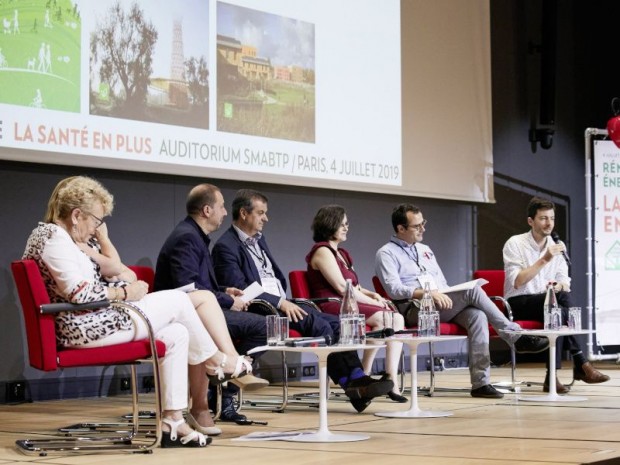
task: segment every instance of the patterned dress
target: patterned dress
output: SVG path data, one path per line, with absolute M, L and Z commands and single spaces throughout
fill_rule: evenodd
M 123 286 L 125 282 L 108 283 L 102 278 L 99 265 L 84 253 L 74 242 L 68 233 L 58 225 L 51 223 L 39 223 L 30 235 L 22 258 L 35 260 L 41 272 L 51 303 L 68 302 L 78 304 L 98 301 L 107 299 L 107 288 Z M 65 346 L 80 346 L 107 337 L 119 331 L 132 329 L 132 321 L 128 315 L 108 307 L 94 311 L 72 312 L 61 312 L 56 317 L 56 335 L 58 344 Z M 96 243 L 92 242 L 90 247 L 97 247 Z

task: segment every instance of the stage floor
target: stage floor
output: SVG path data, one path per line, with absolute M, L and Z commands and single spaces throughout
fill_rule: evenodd
M 473 399 L 468 392 L 436 392 L 432 398 L 419 394 L 420 409 L 453 411 L 453 416 L 441 418 L 385 418 L 374 416 L 375 412 L 406 410 L 409 404 L 396 404 L 385 398 L 377 399 L 363 414 L 357 414 L 349 403 L 336 399 L 329 400 L 328 417 L 330 431 L 337 433 L 360 433 L 370 436 L 369 440 L 358 442 L 324 443 L 296 443 L 280 441 L 239 442 L 233 439 L 249 433 L 317 429 L 318 409 L 312 406 L 290 406 L 284 414 L 243 407 L 242 411 L 251 419 L 269 422 L 267 426 L 243 426 L 219 422 L 224 433 L 205 449 L 157 449 L 150 455 L 28 456 L 18 452 L 14 445 L 15 440 L 47 436 L 57 428 L 86 420 L 114 421 L 130 407 L 130 396 L 30 403 L 17 405 L 0 405 L 0 465 L 32 462 L 61 465 L 101 464 L 130 465 L 168 465 L 172 463 L 206 463 L 224 465 L 270 465 L 286 463 L 297 465 L 327 463 L 334 465 L 358 465 L 368 463 L 386 463 L 391 465 L 434 464 L 474 465 L 487 464 L 574 464 L 604 462 L 617 458 L 620 464 L 620 367 L 612 363 L 597 363 L 597 367 L 613 379 L 599 386 L 576 382 L 569 395 L 588 396 L 588 401 L 568 403 L 543 403 L 518 401 L 516 394 L 506 394 L 502 400 Z M 437 387 L 469 389 L 468 370 L 460 369 L 437 373 Z M 542 382 L 545 367 L 539 364 L 519 365 L 517 379 Z M 493 382 L 509 380 L 509 368 L 492 368 Z M 246 398 L 261 399 L 280 391 L 276 386 L 256 393 L 247 394 Z M 522 386 L 521 395 L 542 393 L 542 386 Z M 291 388 L 291 392 L 313 392 L 317 384 Z M 152 408 L 152 396 L 142 395 L 142 409 Z M 559 380 L 570 382 L 571 371 L 559 370 Z M 420 372 L 420 386 L 428 385 L 428 373 Z

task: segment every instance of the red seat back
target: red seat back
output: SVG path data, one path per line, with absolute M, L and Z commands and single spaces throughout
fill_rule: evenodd
M 390 298 L 384 288 L 379 278 L 375 274 L 372 278 L 373 287 L 378 294 L 385 299 L 390 299 Z
M 137 280 L 145 281 L 148 285 L 148 289 L 150 293 L 154 290 L 154 286 L 155 272 L 153 268 L 149 266 L 131 265 L 127 267 L 132 270 L 137 276 Z
M 481 287 L 490 298 L 496 297 L 493 301 L 503 313 L 508 313 L 503 300 L 504 292 L 505 270 L 486 270 L 476 270 L 473 274 L 473 279 L 484 279 L 488 281 L 488 283 Z M 524 329 L 542 329 L 544 325 L 540 322 L 535 320 L 520 320 L 515 318 L 514 322 L 519 324 Z
M 482 287 L 486 294 L 490 296 L 504 296 L 504 286 L 505 274 L 504 270 L 476 270 L 473 274 L 473 279 L 484 279 L 489 282 Z
M 289 279 L 291 291 L 291 296 L 296 299 L 310 299 L 311 295 L 307 281 L 307 272 L 304 270 L 294 270 L 289 272 Z
M 34 260 L 19 260 L 12 263 L 11 268 L 21 304 L 26 332 L 28 346 L 30 365 L 35 368 L 45 371 L 53 371 L 57 369 L 57 354 L 54 315 L 45 315 L 40 312 L 40 305 L 51 303 L 38 267 Z

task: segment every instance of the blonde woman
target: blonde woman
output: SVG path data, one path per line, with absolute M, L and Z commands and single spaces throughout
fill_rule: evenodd
M 83 245 L 95 236 L 99 228 L 104 227 L 104 218 L 113 212 L 113 197 L 98 181 L 87 177 L 77 176 L 62 180 L 56 187 L 49 201 L 45 220 L 35 228 L 28 239 L 23 258 L 35 260 L 40 268 L 51 302 L 85 303 L 108 299 L 130 301 L 146 314 L 155 331 L 156 338 L 166 343 L 166 355 L 160 359 L 163 410 L 162 415 L 162 447 L 204 447 L 210 442 L 206 436 L 198 432 L 185 422 L 182 413 L 187 406 L 188 369 L 201 373 L 201 382 L 207 373 L 215 381 L 240 377 L 251 371 L 251 365 L 242 357 L 220 352 L 202 324 L 188 295 L 179 291 L 165 291 L 147 294 L 148 286 L 144 281 L 135 280 L 123 281 L 125 269 L 118 269 L 118 280 L 107 280 L 102 277 L 101 267 L 84 252 Z M 144 323 L 111 307 L 105 307 L 95 311 L 60 313 L 56 318 L 56 334 L 59 345 L 78 348 L 99 347 L 143 339 L 148 335 Z M 106 269 L 108 275 L 116 274 Z

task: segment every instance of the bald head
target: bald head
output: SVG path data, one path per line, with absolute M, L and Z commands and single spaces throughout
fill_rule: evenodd
M 204 206 L 207 205 L 213 207 L 217 199 L 217 193 L 221 191 L 218 187 L 211 184 L 204 183 L 196 186 L 189 192 L 186 203 L 186 210 L 188 215 L 192 216 L 199 215 L 202 211 Z

